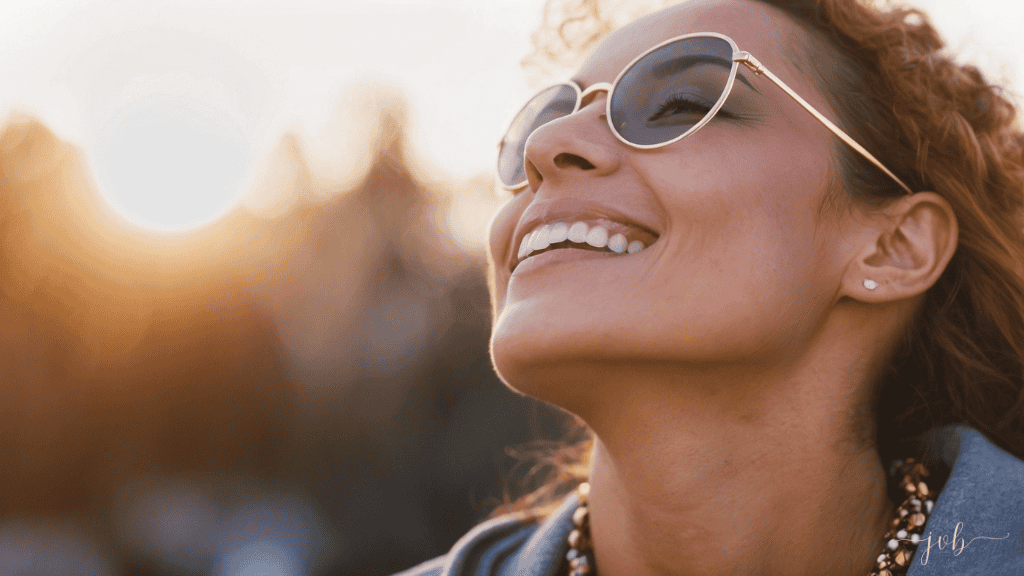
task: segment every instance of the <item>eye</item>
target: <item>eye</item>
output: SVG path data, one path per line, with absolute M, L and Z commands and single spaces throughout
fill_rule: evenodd
M 694 123 L 702 118 L 711 110 L 713 103 L 709 103 L 701 99 L 690 96 L 678 95 L 673 95 L 661 104 L 652 116 L 648 118 L 648 123 L 670 123 L 679 122 Z

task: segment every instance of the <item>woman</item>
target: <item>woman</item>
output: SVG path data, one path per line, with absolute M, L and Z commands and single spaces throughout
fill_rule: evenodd
M 878 10 L 851 0 L 692 0 L 648 15 L 602 38 L 569 83 L 540 93 L 515 118 L 500 151 L 499 180 L 515 194 L 492 222 L 489 243 L 494 311 L 492 354 L 497 372 L 510 387 L 568 410 L 586 422 L 593 435 L 587 482 L 548 516 L 520 512 L 485 522 L 461 540 L 450 553 L 404 574 L 493 574 L 708 575 L 1019 574 L 1024 572 L 1024 249 L 1019 216 L 1024 188 L 1024 137 L 1012 125 L 1015 108 L 973 68 L 954 64 L 923 14 L 905 9 Z M 587 21 L 577 14 L 571 25 L 585 31 Z

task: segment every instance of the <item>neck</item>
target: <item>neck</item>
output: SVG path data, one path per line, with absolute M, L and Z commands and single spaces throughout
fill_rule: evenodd
M 729 385 L 719 378 L 715 388 L 677 384 L 668 387 L 634 384 L 611 405 L 585 416 L 597 435 L 591 476 L 590 521 L 597 566 L 601 576 L 694 575 L 862 575 L 871 571 L 895 507 L 887 498 L 885 473 L 877 451 L 862 440 L 840 431 L 849 429 L 849 399 L 837 391 L 849 386 L 802 386 L 799 380 L 752 386 Z

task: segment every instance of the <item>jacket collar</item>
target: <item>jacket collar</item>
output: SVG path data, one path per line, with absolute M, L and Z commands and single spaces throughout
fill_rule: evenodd
M 923 539 L 914 556 L 908 576 L 934 576 L 955 574 L 959 576 L 981 576 L 1024 573 L 1024 463 L 992 443 L 978 431 L 966 425 L 951 425 L 933 430 L 926 439 L 925 462 L 940 460 L 951 468 L 950 475 L 937 500 L 935 507 L 922 535 Z

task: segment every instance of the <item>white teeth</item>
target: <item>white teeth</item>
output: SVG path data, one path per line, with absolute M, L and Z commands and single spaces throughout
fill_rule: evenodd
M 586 224 L 582 222 L 576 222 L 569 228 L 567 238 L 574 243 L 584 243 L 586 240 L 588 232 L 588 228 Z
M 549 225 L 545 225 L 532 235 L 531 234 L 530 247 L 532 251 L 542 250 L 548 248 L 550 244 L 549 237 L 551 228 Z
M 595 226 L 588 231 L 586 238 L 586 243 L 597 248 L 602 248 L 608 245 L 608 231 L 601 226 Z
M 609 232 L 605 227 L 598 225 L 591 227 L 584 222 L 577 221 L 570 226 L 564 222 L 559 222 L 552 225 L 544 225 L 528 234 L 522 239 L 518 253 L 518 259 L 522 260 L 533 252 L 546 249 L 553 245 L 567 240 L 579 244 L 585 243 L 596 248 L 606 248 L 617 254 L 627 253 L 632 254 L 644 249 L 646 245 L 640 240 L 629 241 L 623 233 L 616 233 L 609 238 Z
M 567 224 L 560 222 L 552 226 L 549 236 L 549 242 L 552 244 L 558 243 L 564 241 L 568 238 L 568 233 L 569 229 Z
M 617 233 L 608 240 L 608 246 L 613 252 L 621 254 L 626 251 L 628 242 L 625 236 L 620 233 Z

